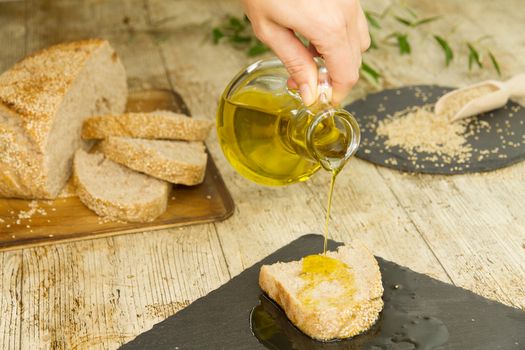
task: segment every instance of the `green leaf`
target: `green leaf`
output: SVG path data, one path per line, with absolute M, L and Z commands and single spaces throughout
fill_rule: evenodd
M 493 66 L 497 72 L 499 77 L 500 75 L 501 77 L 501 71 L 500 66 L 498 62 L 492 52 L 489 49 L 488 53 Z
M 413 28 L 418 26 L 432 22 L 437 20 L 441 17 L 439 16 L 430 17 L 415 21 L 412 21 L 403 17 L 395 16 L 394 18 L 399 22 L 406 26 L 413 27 Z
M 213 28 L 212 33 L 213 42 L 214 44 L 218 44 L 220 40 L 220 39 L 224 37 L 224 33 L 218 28 Z
M 397 40 L 397 43 L 399 47 L 399 51 L 401 55 L 408 54 L 412 53 L 411 52 L 411 48 L 410 43 L 409 43 L 407 34 L 399 33 L 395 33 L 395 36 Z
M 434 17 L 430 17 L 422 19 L 412 23 L 413 28 L 414 27 L 425 24 L 438 20 L 442 16 L 432 16 Z
M 407 26 L 411 27 L 413 26 L 413 22 L 409 20 L 398 16 L 394 16 L 395 19 L 399 22 Z
M 482 68 L 482 64 L 479 53 L 478 52 L 473 46 L 471 43 L 467 43 L 467 46 L 469 50 L 468 62 L 469 62 L 468 66 L 470 71 L 474 63 L 480 68 Z
M 454 56 L 453 52 L 450 46 L 446 40 L 441 37 L 437 35 L 434 35 L 434 37 L 437 42 L 443 50 L 445 55 L 445 62 L 446 66 L 449 66 L 450 62 L 453 60 Z
M 415 19 L 419 18 L 418 17 L 418 16 L 414 9 L 413 9 L 405 4 L 401 4 L 401 5 L 407 13 L 408 13 Z
M 234 16 L 230 16 L 229 19 L 229 26 L 236 31 L 240 31 L 244 30 L 245 26 L 245 24 L 239 18 Z
M 257 56 L 269 51 L 269 48 L 261 42 L 257 40 L 256 44 L 251 47 L 250 48 L 247 52 L 247 55 L 251 57 Z
M 228 39 L 234 43 L 242 44 L 245 43 L 249 43 L 252 41 L 252 37 L 250 36 L 240 35 L 236 33 Z
M 360 69 L 361 72 L 365 74 L 362 75 L 366 75 L 372 78 L 375 83 L 378 83 L 380 78 L 381 78 L 381 74 L 375 69 L 363 61 L 361 66 Z
M 371 26 L 378 29 L 381 29 L 381 26 L 377 19 L 375 18 L 376 16 L 369 11 L 365 11 L 365 15 L 367 20 L 370 25 Z
M 368 34 L 370 35 L 370 45 L 369 49 L 377 49 L 380 47 L 377 44 L 376 39 L 375 41 L 375 37 L 372 33 Z

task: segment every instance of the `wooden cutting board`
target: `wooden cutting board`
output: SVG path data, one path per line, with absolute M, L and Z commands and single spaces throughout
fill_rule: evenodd
M 140 232 L 185 225 L 223 220 L 233 213 L 234 203 L 209 153 L 204 183 L 197 186 L 174 185 L 169 199 L 167 211 L 156 220 L 149 223 L 133 223 L 111 222 L 98 216 L 82 204 L 78 197 L 62 198 L 51 201 L 39 200 L 35 201 L 16 199 L 0 199 L 0 250 L 18 249 L 25 247 L 135 232 Z M 161 109 L 190 114 L 180 95 L 168 90 L 149 90 L 133 93 L 129 96 L 127 110 L 131 112 L 145 112 Z

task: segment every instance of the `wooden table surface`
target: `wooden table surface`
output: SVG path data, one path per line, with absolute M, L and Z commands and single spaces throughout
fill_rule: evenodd
M 114 349 L 228 280 L 273 251 L 303 234 L 322 230 L 329 176 L 321 172 L 305 183 L 279 188 L 265 188 L 249 182 L 234 172 L 221 153 L 216 137 L 212 134 L 207 143 L 236 202 L 235 214 L 224 222 L 69 243 L 0 253 L 0 349 Z M 331 237 L 337 240 L 361 239 L 375 254 L 436 278 L 525 310 L 525 163 L 488 174 L 456 176 L 407 175 L 354 159 L 338 178 L 333 207 Z M 174 88 L 181 94 L 194 114 L 214 119 L 218 96 L 231 77 L 252 59 L 227 44 L 213 45 L 209 37 L 210 30 L 226 13 L 241 14 L 238 1 L 154 0 L 60 0 L 26 1 L 0 1 L 0 70 L 4 70 L 26 54 L 45 46 L 64 40 L 91 37 L 106 37 L 118 51 L 127 69 L 131 89 Z M 388 47 L 368 53 L 367 61 L 380 68 L 384 76 L 383 87 L 420 83 L 437 83 L 443 85 L 461 85 L 496 76 L 492 68 L 468 70 L 465 43 L 489 35 L 480 45 L 491 49 L 498 57 L 505 77 L 525 71 L 524 14 L 522 0 L 488 1 L 412 1 L 411 5 L 423 16 L 442 15 L 441 19 L 411 32 L 412 55 L 399 56 L 396 47 Z M 445 68 L 443 54 L 432 39 L 433 32 L 440 33 L 457 45 L 462 44 L 450 68 Z M 350 96 L 349 101 L 375 88 L 362 80 Z M 364 8 L 383 9 L 390 1 L 364 1 Z

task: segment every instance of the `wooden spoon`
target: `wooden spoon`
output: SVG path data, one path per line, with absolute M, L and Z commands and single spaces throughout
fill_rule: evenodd
M 519 74 L 504 82 L 492 80 L 482 82 L 463 88 L 452 91 L 442 96 L 435 104 L 435 114 L 448 117 L 452 122 L 499 108 L 505 105 L 510 97 L 514 97 L 525 96 L 525 74 Z M 461 101 L 462 97 L 465 101 Z

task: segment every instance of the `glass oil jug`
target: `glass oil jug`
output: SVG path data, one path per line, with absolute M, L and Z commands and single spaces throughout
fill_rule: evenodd
M 237 74 L 225 89 L 219 104 L 217 119 L 217 130 L 220 144 L 227 159 L 241 175 L 260 184 L 267 185 L 284 185 L 306 180 L 322 167 L 336 175 L 358 148 L 360 137 L 359 127 L 352 115 L 343 109 L 334 107 L 330 104 L 331 92 L 327 69 L 321 60 L 317 61 L 319 69 L 318 100 L 310 106 L 304 105 L 297 91 L 287 88 L 288 73 L 278 58 L 255 62 Z

